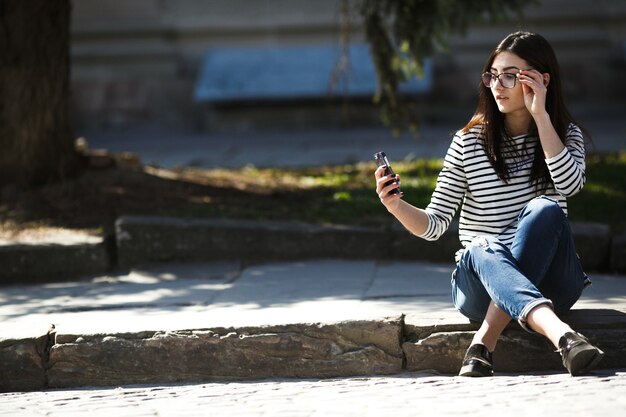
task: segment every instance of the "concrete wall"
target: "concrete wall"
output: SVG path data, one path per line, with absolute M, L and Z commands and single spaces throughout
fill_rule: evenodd
M 203 53 L 209 48 L 218 46 L 293 45 L 339 42 L 339 0 L 106 0 L 74 0 L 72 29 L 72 71 L 75 124 L 78 129 L 117 127 L 147 123 L 181 126 L 205 127 L 207 108 L 192 101 L 194 85 Z M 571 102 L 623 101 L 626 60 L 626 1 L 544 0 L 541 5 L 528 8 L 523 19 L 494 25 L 484 24 L 472 27 L 466 36 L 454 36 L 449 52 L 443 52 L 436 57 L 435 90 L 427 99 L 430 110 L 457 104 L 474 103 L 476 85 L 481 66 L 490 51 L 506 34 L 519 28 L 540 32 L 553 43 L 564 70 L 565 85 Z M 356 14 L 352 34 L 352 41 L 364 40 Z M 229 115 L 229 121 L 247 117 L 249 109 Z

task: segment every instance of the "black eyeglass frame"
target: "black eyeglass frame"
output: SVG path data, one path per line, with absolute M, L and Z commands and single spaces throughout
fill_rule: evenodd
M 519 73 L 509 73 L 507 72 L 498 74 L 494 74 L 490 72 L 486 72 L 482 74 L 481 79 L 485 87 L 490 88 L 497 82 L 500 82 L 500 85 L 504 88 L 515 88 Z M 505 86 L 500 77 L 504 75 L 507 76 L 512 76 L 513 82 L 512 86 Z M 519 70 L 521 71 L 529 71 L 534 69 L 532 67 L 527 69 Z M 490 80 L 489 83 L 485 82 L 487 76 Z

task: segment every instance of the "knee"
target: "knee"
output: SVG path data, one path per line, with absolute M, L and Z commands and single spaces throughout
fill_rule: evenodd
M 555 221 L 564 218 L 564 213 L 557 201 L 544 196 L 540 196 L 533 199 L 526 205 L 520 214 L 520 219 L 530 217 L 537 219 L 539 218 L 546 219 L 550 221 Z
M 480 249 L 484 250 L 496 247 L 502 244 L 499 239 L 493 236 L 483 235 L 485 236 L 478 236 L 473 239 L 468 245 L 468 249 L 473 250 Z
M 500 249 L 504 245 L 496 237 L 490 236 L 477 236 L 467 245 L 466 250 L 463 255 L 470 258 L 474 259 L 482 256 L 486 253 L 492 253 Z

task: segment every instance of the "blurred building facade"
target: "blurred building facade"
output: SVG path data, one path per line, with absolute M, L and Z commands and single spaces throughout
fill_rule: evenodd
M 262 119 L 266 125 L 280 127 L 281 121 L 298 119 L 300 124 L 318 123 L 339 113 L 337 103 L 321 100 L 314 102 L 289 102 L 287 108 L 298 116 L 285 117 L 285 108 L 276 107 L 280 117 L 272 117 L 269 112 L 259 112 L 272 104 L 261 101 L 236 103 L 220 113 L 215 107 L 194 101 L 194 92 L 205 53 L 212 48 L 262 47 L 273 48 L 340 43 L 341 0 L 76 0 L 73 4 L 72 29 L 72 95 L 75 126 L 80 129 L 117 128 L 146 123 L 201 129 L 252 127 Z M 417 98 L 418 108 L 436 118 L 450 111 L 469 113 L 473 110 L 481 67 L 491 50 L 506 34 L 519 29 L 540 32 L 554 45 L 564 73 L 564 81 L 569 103 L 624 103 L 626 86 L 626 0 L 543 0 L 542 4 L 528 7 L 522 18 L 496 24 L 478 24 L 471 27 L 465 36 L 454 35 L 449 51 L 442 52 L 433 58 L 432 89 Z M 360 116 L 351 119 L 351 123 L 377 123 L 377 113 L 371 110 L 370 99 L 353 102 Z M 358 12 L 353 12 L 349 31 L 351 42 L 364 42 Z

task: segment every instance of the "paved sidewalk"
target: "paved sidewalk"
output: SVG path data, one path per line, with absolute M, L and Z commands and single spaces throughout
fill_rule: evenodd
M 407 263 L 380 264 L 374 261 L 319 260 L 258 265 L 243 267 L 237 262 L 224 262 L 157 266 L 120 275 L 101 276 L 82 281 L 32 286 L 13 286 L 0 288 L 0 338 L 38 336 L 45 332 L 54 323 L 58 332 L 74 334 L 223 327 L 251 326 L 375 319 L 406 314 L 421 318 L 432 317 L 438 320 L 464 320 L 451 306 L 449 284 L 452 264 Z
M 407 323 L 414 325 L 431 325 L 469 322 L 451 306 L 450 276 L 454 264 L 438 264 L 423 262 L 393 262 L 325 260 L 306 261 L 265 264 L 243 267 L 237 262 L 172 265 L 163 265 L 118 275 L 99 276 L 74 282 L 27 286 L 0 287 L 0 340 L 42 336 L 53 323 L 58 332 L 68 334 L 89 334 L 252 326 L 304 323 L 330 323 L 352 320 L 376 320 L 405 314 Z M 585 291 L 575 308 L 613 309 L 626 313 L 626 276 L 596 274 L 591 277 L 594 284 Z
M 450 144 L 453 133 L 463 126 L 464 121 L 457 123 L 426 123 L 421 127 L 419 139 L 408 133 L 393 139 L 390 129 L 382 127 L 362 127 L 339 129 L 310 129 L 274 131 L 204 132 L 184 131 L 153 126 L 120 130 L 76 132 L 86 138 L 90 149 L 106 149 L 112 152 L 130 152 L 138 155 L 143 163 L 169 168 L 184 166 L 211 168 L 239 168 L 250 164 L 259 167 L 291 167 L 345 164 L 371 161 L 375 151 L 385 150 L 391 161 L 425 158 L 443 158 Z M 596 109 L 583 121 L 593 135 L 593 144 L 588 151 L 602 153 L 626 150 L 626 125 L 620 109 Z
M 103 389 L 50 390 L 41 392 L 0 394 L 0 416 L 104 416 L 288 416 L 292 417 L 373 416 L 477 416 L 558 417 L 584 416 L 621 417 L 626 407 L 626 369 L 598 371 L 594 376 L 574 378 L 562 373 L 507 375 L 481 379 L 441 376 L 430 373 L 407 373 L 390 377 L 345 378 L 324 380 L 269 380 L 257 382 L 217 383 L 178 385 L 132 386 Z

